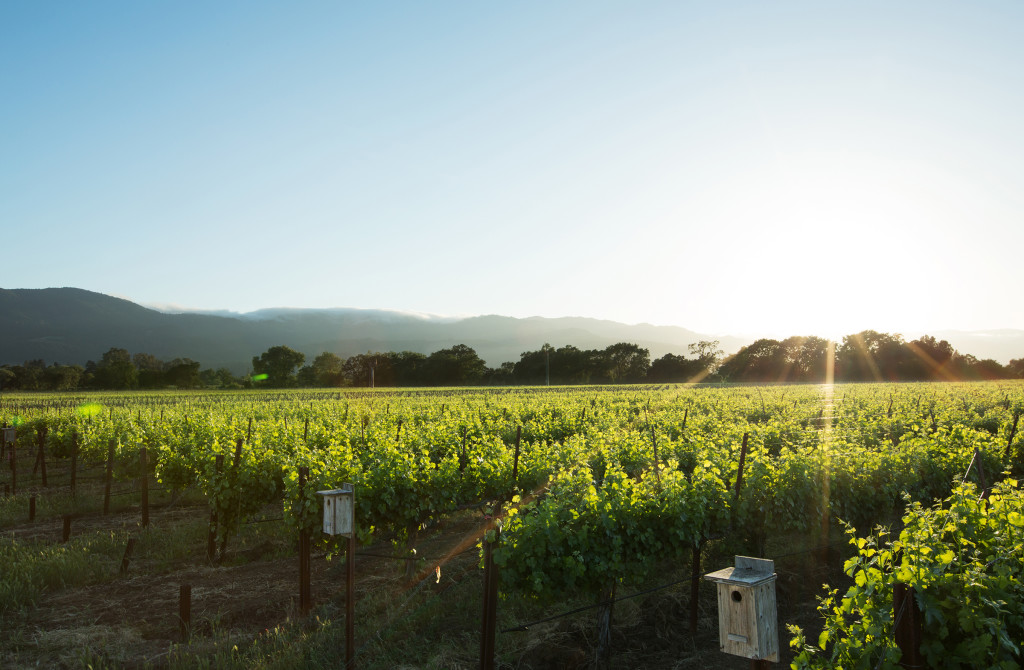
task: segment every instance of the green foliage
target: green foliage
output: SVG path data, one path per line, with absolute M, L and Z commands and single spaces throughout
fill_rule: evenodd
M 964 667 L 1019 668 L 1024 659 L 1024 548 L 1024 496 L 1014 479 L 998 483 L 986 501 L 971 484 L 955 488 L 949 498 L 929 508 L 914 501 L 903 518 L 904 527 L 895 540 L 883 529 L 872 536 L 857 538 L 852 528 L 847 529 L 858 552 L 844 567 L 855 583 L 843 594 L 831 589 L 822 600 L 819 608 L 826 621 L 816 646 L 809 643 L 799 628 L 790 628 L 794 635 L 791 644 L 798 653 L 793 668 L 896 668 L 901 654 L 893 645 L 893 585 L 898 582 L 914 587 L 924 623 L 921 651 L 929 668 L 959 668 Z

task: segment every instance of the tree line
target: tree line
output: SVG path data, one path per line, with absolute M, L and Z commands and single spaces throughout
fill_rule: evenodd
M 416 386 L 619 384 L 703 382 L 821 382 L 827 379 L 831 367 L 835 381 L 930 381 L 1024 379 L 1024 359 L 1014 359 L 1007 365 L 957 352 L 947 341 L 928 336 L 907 342 L 901 335 L 865 330 L 835 343 L 820 337 L 791 337 L 783 340 L 760 339 L 727 357 L 713 339 L 688 345 L 689 357 L 670 353 L 652 361 L 648 350 L 632 343 L 617 343 L 602 349 L 583 350 L 568 344 L 557 349 L 546 343 L 539 350 L 522 352 L 520 359 L 490 369 L 471 347 L 462 343 L 427 355 L 416 352 L 370 352 L 345 358 L 324 351 L 307 364 L 305 354 L 280 344 L 252 358 L 251 373 L 240 377 L 226 368 L 202 369 L 200 363 L 186 357 L 163 361 L 148 353 L 131 354 L 125 349 L 111 348 L 97 361 L 88 361 L 85 366 L 28 361 L 21 365 L 0 365 L 0 388 L 26 390 L 205 388 L 371 387 Z

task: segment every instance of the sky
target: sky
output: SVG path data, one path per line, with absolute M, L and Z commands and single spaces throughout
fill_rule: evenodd
M 1 288 L 80 287 L 151 305 L 243 312 L 279 306 L 381 308 L 447 315 L 576 316 L 684 327 L 711 334 L 838 337 L 868 328 L 910 336 L 947 329 L 1024 328 L 1019 292 L 1024 264 L 1024 2 L 532 2 L 504 3 L 186 2 L 6 2 L 0 3 L 0 181 Z

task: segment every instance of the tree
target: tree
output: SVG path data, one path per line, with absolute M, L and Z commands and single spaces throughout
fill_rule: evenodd
M 136 388 L 138 381 L 138 372 L 131 360 L 131 356 L 127 350 L 118 348 L 112 348 L 102 355 L 101 361 L 97 364 L 93 382 L 96 387 L 110 389 L 125 389 Z
M 786 361 L 789 367 L 786 376 L 786 381 L 799 381 L 821 383 L 825 381 L 828 375 L 830 340 L 814 336 L 805 337 L 795 336 L 786 339 L 781 344 L 785 351 Z M 834 366 L 834 354 L 832 363 Z
M 426 366 L 430 379 L 430 383 L 437 385 L 466 385 L 480 383 L 486 371 L 486 364 L 476 353 L 474 349 L 463 344 L 458 344 L 453 347 L 436 351 L 426 358 Z
M 132 361 L 138 372 L 138 385 L 143 388 L 156 388 L 164 386 L 167 383 L 164 377 L 165 364 L 154 356 L 147 353 L 137 353 L 132 356 Z
M 957 353 L 947 340 L 937 341 L 934 336 L 925 335 L 907 344 L 908 349 L 916 356 L 908 362 L 906 379 L 919 380 L 946 379 L 952 374 L 949 370 L 949 364 Z
M 277 345 L 269 349 L 258 357 L 253 357 L 252 364 L 255 376 L 266 375 L 265 379 L 258 380 L 264 385 L 271 387 L 284 387 L 293 386 L 295 382 L 295 370 L 304 363 L 305 358 L 303 354 L 283 345 Z
M 716 340 L 702 340 L 688 345 L 688 352 L 699 361 L 703 370 L 709 375 L 714 373 L 717 369 L 725 352 L 720 349 L 720 341 Z
M 81 366 L 73 365 L 62 365 L 55 363 L 45 369 L 44 375 L 47 388 L 58 391 L 66 391 L 76 389 L 80 385 L 84 370 Z
M 510 362 L 504 362 L 497 368 L 488 368 L 485 374 L 485 383 L 488 385 L 502 386 L 512 384 L 514 380 L 514 363 Z
M 336 387 L 345 385 L 346 380 L 343 372 L 344 360 L 334 353 L 324 352 L 316 357 L 311 364 L 304 367 L 299 371 L 299 384 L 303 386 Z
M 343 372 L 345 377 L 353 386 L 362 387 L 378 386 L 383 385 L 380 378 L 387 380 L 390 376 L 390 363 L 385 354 L 378 352 L 368 352 L 364 354 L 360 354 L 349 357 L 343 365 Z M 379 373 L 384 373 L 382 377 Z
M 650 361 L 649 350 L 635 344 L 622 342 L 611 345 L 604 350 L 603 355 L 608 379 L 613 383 L 633 383 L 643 381 L 646 377 L 650 368 Z
M 187 358 L 183 359 L 175 359 L 166 365 L 164 376 L 166 382 L 175 386 L 180 389 L 191 389 L 200 386 L 201 380 L 199 369 L 200 363 Z
M 648 381 L 664 383 L 684 383 L 702 377 L 705 369 L 700 361 L 696 359 L 688 359 L 683 356 L 670 353 L 652 362 L 648 375 Z
M 5 365 L 6 366 L 0 367 L 0 391 L 7 389 L 16 388 L 17 376 L 15 372 L 10 367 Z
M 907 348 L 900 334 L 893 335 L 870 330 L 866 330 L 859 333 L 846 336 L 836 353 L 837 379 L 856 381 L 882 381 L 902 379 L 909 371 L 909 359 L 912 355 Z
M 718 368 L 718 374 L 730 381 L 739 381 L 748 382 L 757 381 L 764 382 L 781 380 L 787 370 L 786 351 L 778 340 L 762 338 L 743 348 L 723 362 Z
M 421 353 L 408 351 L 389 352 L 386 357 L 392 373 L 393 384 L 401 386 L 410 386 L 421 385 L 426 382 L 427 368 L 427 356 Z

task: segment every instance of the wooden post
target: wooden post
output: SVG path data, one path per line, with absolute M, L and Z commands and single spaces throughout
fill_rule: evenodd
M 33 476 L 37 468 L 40 470 L 42 486 L 48 487 L 45 457 L 45 441 L 48 431 L 46 425 L 39 426 L 37 437 L 37 455 L 33 470 Z
M 66 543 L 70 540 L 71 526 L 71 515 L 63 515 L 62 543 Z
M 1009 458 L 1010 448 L 1012 445 L 1017 431 L 1020 414 L 1016 413 L 1014 416 L 1014 420 L 1004 453 L 1004 460 Z
M 299 539 L 299 576 L 300 580 L 299 591 L 299 603 L 301 616 L 307 616 L 311 608 L 310 563 L 310 535 L 308 531 L 300 528 Z M 304 491 L 308 474 L 308 467 L 303 466 L 298 469 L 299 499 L 300 510 L 304 497 Z
M 650 427 L 651 433 L 653 450 L 654 460 L 654 467 L 657 480 L 660 486 L 660 472 L 659 461 L 655 431 L 653 424 Z
M 108 444 L 108 457 L 106 467 L 104 497 L 103 514 L 107 515 L 109 512 L 111 492 L 112 476 L 115 447 L 115 442 L 112 438 Z
M 309 421 L 308 416 L 305 420 L 303 440 L 304 444 L 309 442 L 308 441 L 308 437 Z
M 917 606 L 913 588 L 901 583 L 895 583 L 893 592 L 894 632 L 895 642 L 901 653 L 900 667 L 905 668 L 926 668 L 920 650 L 922 638 L 922 621 L 921 614 Z
M 517 427 L 517 432 L 514 457 L 514 462 L 512 478 L 513 494 L 518 482 L 518 464 L 520 452 L 521 429 L 521 425 Z
M 701 558 L 703 539 L 692 546 L 691 581 L 689 629 L 691 635 L 696 635 L 698 620 L 699 589 L 701 578 Z
M 460 457 L 460 472 L 464 472 L 465 469 L 468 463 L 467 456 L 466 446 L 467 440 L 468 428 L 464 427 L 462 437 L 462 449 Z
M 240 461 L 242 454 L 244 441 L 240 438 L 236 440 L 236 447 L 234 455 L 233 466 L 233 470 L 237 471 Z
M 140 461 L 141 475 L 140 479 L 141 497 L 141 506 L 142 524 L 144 528 L 149 526 L 149 507 L 148 484 L 148 466 L 147 449 L 143 445 L 140 449 Z
M 191 618 L 191 584 L 181 584 L 179 594 L 179 630 L 182 643 L 187 641 L 190 632 Z
M 126 547 L 120 569 L 120 574 L 127 574 L 130 561 L 137 541 L 136 538 L 129 538 Z
M 354 642 L 354 602 L 355 598 L 354 577 L 355 547 L 355 533 L 353 528 L 353 532 L 348 536 L 346 548 L 346 622 L 345 626 L 346 632 L 346 670 L 354 669 L 354 657 L 355 653 Z
M 78 436 L 77 431 L 72 431 L 71 458 L 70 487 L 71 494 L 74 497 L 76 489 L 77 467 L 78 449 Z
M 29 513 L 28 518 L 29 522 L 34 521 L 36 513 L 36 496 L 32 495 L 29 500 Z
M 740 455 L 738 472 L 734 495 L 734 501 L 738 500 L 742 484 L 745 460 L 747 450 L 748 438 L 748 433 L 744 433 Z
M 987 499 L 988 495 L 986 479 L 982 462 L 982 455 L 977 446 L 974 449 L 973 461 L 976 462 L 978 471 L 979 483 L 981 490 L 981 495 Z
M 492 543 L 484 539 L 484 589 L 480 664 L 481 670 L 493 670 L 494 666 L 496 619 L 496 611 L 498 591 L 498 579 L 497 568 L 493 560 L 493 547 L 497 542 L 500 535 L 500 529 L 495 528 L 495 538 Z
M 211 501 L 211 513 L 209 525 L 207 549 L 208 560 L 212 562 L 215 558 L 216 554 L 216 541 L 218 518 L 215 501 Z M 219 478 L 223 465 L 223 455 L 217 455 L 215 458 L 215 478 Z
M 251 443 L 252 422 L 253 420 L 251 416 L 248 420 L 248 426 L 246 440 L 246 444 Z
M 11 443 L 8 455 L 11 473 L 11 496 L 16 496 L 17 471 L 16 448 L 15 443 Z
M 607 586 L 601 588 L 598 598 L 599 603 L 598 612 L 598 625 L 597 642 L 595 652 L 595 667 L 605 669 L 609 667 L 611 652 L 611 629 L 613 608 L 616 588 L 616 584 L 613 579 Z

